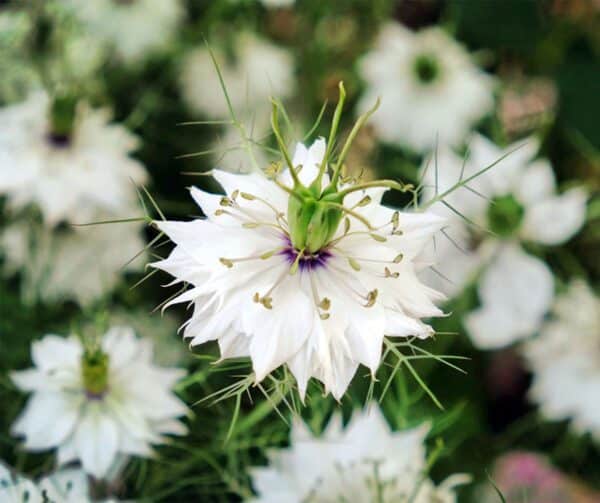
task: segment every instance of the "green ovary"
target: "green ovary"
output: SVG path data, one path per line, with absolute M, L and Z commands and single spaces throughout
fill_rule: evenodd
M 82 379 L 85 390 L 88 395 L 95 397 L 100 397 L 108 390 L 108 380 L 109 358 L 104 352 L 97 350 L 93 352 L 86 352 L 82 358 Z
M 487 219 L 490 230 L 496 234 L 502 237 L 513 235 L 520 227 L 525 211 L 522 205 L 515 199 L 512 194 L 493 198 L 487 212 Z

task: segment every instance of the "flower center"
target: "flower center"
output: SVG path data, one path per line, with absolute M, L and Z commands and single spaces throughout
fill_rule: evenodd
M 313 253 L 299 252 L 290 242 L 289 246 L 284 249 L 281 254 L 286 256 L 290 264 L 298 263 L 298 268 L 302 271 L 306 270 L 311 271 L 325 266 L 328 260 L 332 255 L 330 251 L 325 248 Z
M 108 381 L 109 359 L 107 354 L 97 348 L 95 351 L 86 351 L 82 358 L 82 375 L 83 385 L 87 396 L 91 399 L 102 399 L 108 389 Z
M 50 114 L 50 129 L 47 135 L 47 140 L 53 147 L 60 148 L 64 148 L 70 145 L 73 130 L 75 121 L 77 100 L 72 96 L 64 96 L 60 97 L 56 97 L 51 104 L 49 112 Z
M 413 66 L 413 72 L 419 82 L 426 85 L 430 84 L 438 78 L 440 73 L 440 68 L 437 60 L 434 56 L 426 54 L 421 54 L 414 59 Z
M 492 199 L 487 211 L 487 219 L 490 230 L 496 234 L 502 237 L 513 235 L 518 229 L 522 221 L 524 214 L 524 207 L 516 200 L 512 194 L 496 197 Z

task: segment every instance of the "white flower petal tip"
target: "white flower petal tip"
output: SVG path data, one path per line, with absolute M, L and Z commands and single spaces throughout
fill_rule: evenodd
M 282 170 L 276 184 L 261 173 L 235 174 L 214 170 L 213 175 L 223 188 L 224 195 L 211 194 L 193 187 L 190 193 L 207 218 L 183 222 L 161 221 L 156 224 L 176 245 L 169 257 L 152 265 L 171 274 L 176 281 L 188 283 L 192 287 L 170 303 L 194 303 L 194 312 L 183 328 L 183 335 L 195 346 L 211 340 L 218 340 L 222 358 L 249 356 L 258 382 L 279 366 L 287 364 L 296 379 L 302 398 L 309 380 L 313 376 L 337 399 L 341 399 L 360 363 L 375 372 L 380 362 L 384 335 L 402 337 L 431 335 L 430 329 L 419 320 L 443 314 L 435 304 L 442 298 L 440 293 L 424 285 L 417 277 L 417 257 L 444 223 L 444 218 L 427 212 L 400 212 L 382 206 L 379 199 L 387 187 L 340 185 L 331 190 L 343 192 L 343 205 L 316 198 L 314 203 L 324 212 L 322 219 L 311 224 L 299 217 L 305 206 L 291 211 L 289 190 L 298 190 L 293 179 L 297 175 L 299 185 L 306 187 L 319 177 L 324 185 L 334 183 L 327 172 L 320 175 L 326 150 L 325 140 L 321 138 L 309 147 L 298 144 L 293 163 L 299 173 Z M 323 224 L 330 217 L 332 224 Z
M 451 503 L 455 501 L 454 488 L 469 482 L 469 476 L 455 474 L 436 487 L 427 476 L 426 452 L 424 442 L 430 428 L 427 424 L 411 430 L 393 432 L 377 406 L 369 406 L 368 410 L 355 412 L 349 423 L 344 429 L 340 415 L 334 415 L 320 437 L 315 436 L 301 421 L 295 421 L 292 426 L 290 445 L 287 449 L 273 450 L 268 453 L 269 466 L 251 469 L 252 482 L 257 495 L 253 501 L 260 503 L 274 502 L 289 503 L 304 501 L 310 497 L 317 501 L 380 501 L 384 503 L 396 503 L 404 500 L 407 494 L 415 494 L 415 501 L 429 502 L 434 501 Z
M 475 346 L 481 349 L 497 349 L 510 345 L 534 334 L 539 327 L 550 308 L 554 297 L 554 278 L 550 269 L 543 261 L 526 253 L 518 245 L 507 245 L 500 249 L 484 273 L 479 285 L 479 295 L 482 307 L 466 316 L 465 323 L 468 332 Z
M 147 340 L 138 339 L 131 328 L 125 327 L 113 327 L 101 338 L 101 348 L 92 355 L 86 353 L 79 338 L 73 337 L 47 336 L 37 342 L 33 349 L 35 368 L 13 374 L 15 385 L 32 394 L 24 410 L 12 427 L 13 434 L 24 437 L 24 449 L 36 451 L 57 448 L 59 464 L 80 460 L 85 472 L 99 479 L 107 477 L 117 460 L 129 455 L 148 456 L 154 443 L 163 443 L 166 439 L 163 434 L 183 435 L 188 430 L 176 419 L 188 413 L 188 408 L 171 392 L 174 383 L 186 374 L 183 370 L 156 366 L 151 362 L 152 344 Z
M 541 414 L 549 420 L 558 421 L 570 420 L 573 430 L 580 434 L 589 433 L 596 438 L 600 438 L 600 415 L 596 398 L 600 379 L 600 362 L 598 358 L 597 348 L 600 343 L 600 299 L 590 286 L 582 280 L 573 280 L 568 286 L 567 290 L 556 298 L 550 319 L 543 325 L 538 336 L 527 342 L 522 348 L 527 364 L 533 375 L 533 379 L 529 395 L 531 401 L 539 405 Z

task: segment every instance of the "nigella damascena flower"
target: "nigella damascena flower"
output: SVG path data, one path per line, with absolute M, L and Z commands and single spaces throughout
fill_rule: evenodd
M 172 387 L 185 373 L 182 369 L 158 367 L 152 363 L 152 344 L 147 340 L 138 339 L 130 328 L 113 326 L 96 345 L 83 345 L 79 338 L 48 335 L 32 344 L 33 368 L 11 373 L 12 379 L 21 390 L 33 393 L 24 410 L 12 427 L 13 433 L 24 437 L 24 449 L 38 451 L 57 448 L 59 465 L 80 460 L 84 471 L 97 478 L 104 478 L 121 456 L 148 456 L 152 455 L 151 444 L 165 443 L 167 434 L 185 434 L 186 428 L 176 419 L 187 412 L 187 407 L 172 393 Z
M 143 164 L 130 156 L 138 145 L 138 138 L 121 125 L 111 124 L 108 110 L 91 108 L 74 96 L 56 96 L 52 98 L 43 92 L 34 92 L 23 102 L 0 109 L 0 121 L 3 125 L 0 135 L 0 195 L 6 198 L 6 207 L 11 213 L 11 224 L 0 235 L 0 243 L 5 255 L 4 269 L 10 273 L 20 269 L 22 273 L 22 293 L 27 300 L 52 300 L 70 298 L 83 304 L 95 300 L 114 286 L 120 278 L 125 265 L 129 271 L 140 267 L 140 261 L 130 261 L 145 245 L 141 231 L 145 223 L 140 221 L 94 229 L 62 225 L 123 219 L 139 215 L 136 185 L 146 183 L 148 176 Z M 34 218 L 38 211 L 41 219 Z
M 481 306 L 465 317 L 465 325 L 475 345 L 483 349 L 493 349 L 508 345 L 534 334 L 551 306 L 554 295 L 553 273 L 543 260 L 525 251 L 524 244 L 533 243 L 543 246 L 555 246 L 565 242 L 578 232 L 585 220 L 587 193 L 582 187 L 573 187 L 559 194 L 551 164 L 546 159 L 536 158 L 539 143 L 533 137 L 523 143 L 501 148 L 483 136 L 474 135 L 470 141 L 466 159 L 445 147 L 440 148 L 434 159 L 424 163 L 422 170 L 425 200 L 444 194 L 458 183 L 464 185 L 431 206 L 433 211 L 447 217 L 450 223 L 444 231 L 446 236 L 436 241 L 434 255 L 441 275 L 437 279 L 439 288 L 452 295 L 458 293 L 471 281 L 477 279 Z
M 0 500 L 4 503 L 89 503 L 93 501 L 90 497 L 90 486 L 87 475 L 81 469 L 62 469 L 42 478 L 38 481 L 34 481 L 12 471 L 4 464 L 0 462 Z
M 268 452 L 269 466 L 252 469 L 252 483 L 257 493 L 254 503 L 302 503 L 370 502 L 393 503 L 456 503 L 455 485 L 466 483 L 469 477 L 462 475 L 453 475 L 437 487 L 427 476 L 426 450 L 424 443 L 428 430 L 426 426 L 405 431 L 393 432 L 378 408 L 374 406 L 367 412 L 355 413 L 348 425 L 343 428 L 340 414 L 333 417 L 321 437 L 317 437 L 299 420 L 293 423 L 289 448 Z
M 365 55 L 360 62 L 359 70 L 368 87 L 358 106 L 359 110 L 366 110 L 377 95 L 382 97 L 384 105 L 371 120 L 377 136 L 386 142 L 408 147 L 416 152 L 425 152 L 438 144 L 459 144 L 476 122 L 491 111 L 494 103 L 493 94 L 494 83 L 491 77 L 479 69 L 471 60 L 464 47 L 440 28 L 436 27 L 413 32 L 396 23 L 388 23 L 381 30 L 373 50 Z
M 301 396 L 305 394 L 308 380 L 315 376 L 337 399 L 343 395 L 359 364 L 365 365 L 374 373 L 379 366 L 384 335 L 395 337 L 428 337 L 433 330 L 420 319 L 443 314 L 433 302 L 443 297 L 419 281 L 415 271 L 424 264 L 418 261 L 421 250 L 444 221 L 432 213 L 395 211 L 381 204 L 381 198 L 387 187 L 406 188 L 397 183 L 382 181 L 355 184 L 341 183 L 341 168 L 346 148 L 333 166 L 328 165 L 331 145 L 320 139 L 308 148 L 299 143 L 292 159 L 279 141 L 288 167 L 273 173 L 270 180 L 261 171 L 243 175 L 214 170 L 212 174 L 223 188 L 225 195 L 213 194 L 192 187 L 191 195 L 207 217 L 187 222 L 161 221 L 155 223 L 177 245 L 169 257 L 152 264 L 192 287 L 169 303 L 194 303 L 194 314 L 185 324 L 184 335 L 194 345 L 217 339 L 223 358 L 250 356 L 257 381 L 285 363 L 295 376 Z
M 98 0 L 91 2 L 81 2 L 77 0 L 59 0 L 59 4 L 70 10 L 72 14 L 85 28 L 87 32 L 115 50 L 120 59 L 130 63 L 141 62 L 146 55 L 166 48 L 175 37 L 177 28 L 184 17 L 185 10 L 180 0 Z
M 581 433 L 590 432 L 598 441 L 600 437 L 600 411 L 597 406 L 597 395 L 600 383 L 600 300 L 591 287 L 581 280 L 573 280 L 564 294 L 558 297 L 554 305 L 551 319 L 542 326 L 539 336 L 528 342 L 524 347 L 524 353 L 529 367 L 533 374 L 533 382 L 529 393 L 532 401 L 539 404 L 542 415 L 551 420 L 562 420 L 571 419 L 574 429 Z

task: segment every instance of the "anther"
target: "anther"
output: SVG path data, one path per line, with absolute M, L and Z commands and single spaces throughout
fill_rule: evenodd
M 329 310 L 331 306 L 331 300 L 325 297 L 317 305 L 319 308 L 324 310 L 327 311 Z
M 360 265 L 356 260 L 351 257 L 348 257 L 348 262 L 351 267 L 356 271 L 360 271 L 361 269 Z
M 375 241 L 382 242 L 386 242 L 387 240 L 388 239 L 383 236 L 375 234 L 370 234 L 370 237 L 374 239 Z
M 371 197 L 367 195 L 368 196 L 363 197 L 356 205 L 355 207 L 364 207 L 368 205 L 372 200 L 372 198 Z
M 396 210 L 393 214 L 391 221 L 393 227 L 392 230 L 393 233 L 398 229 L 399 225 L 399 212 L 397 211 Z
M 367 303 L 363 306 L 368 308 L 373 306 L 376 302 L 378 295 L 378 291 L 379 290 L 375 289 L 367 293 Z
M 401 253 L 394 258 L 393 262 L 397 264 L 401 262 L 405 256 Z
M 242 198 L 246 199 L 247 200 L 251 201 L 256 199 L 256 197 L 248 193 L 242 192 L 240 194 Z
M 397 272 L 391 272 L 389 268 L 387 267 L 384 268 L 384 273 L 386 278 L 394 278 L 394 279 L 399 277 L 399 273 Z
M 225 266 L 229 268 L 232 268 L 234 264 L 232 260 L 225 258 L 219 258 L 219 261 Z
M 233 201 L 228 197 L 222 197 L 220 201 L 220 205 L 225 207 L 229 207 L 233 206 Z

